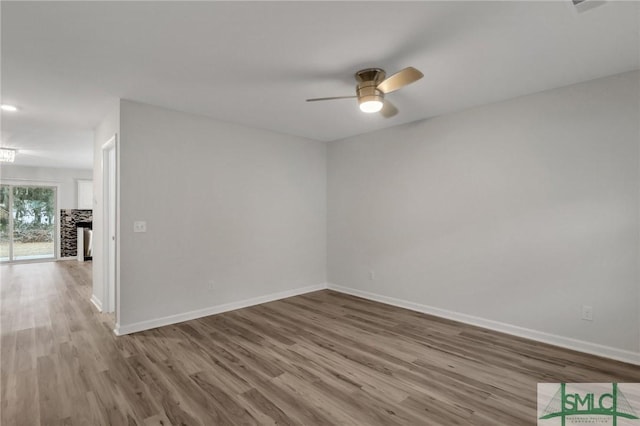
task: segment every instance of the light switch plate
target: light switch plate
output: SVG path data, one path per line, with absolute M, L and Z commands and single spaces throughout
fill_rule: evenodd
M 135 221 L 134 224 L 134 232 L 137 233 L 141 233 L 146 232 L 146 221 Z

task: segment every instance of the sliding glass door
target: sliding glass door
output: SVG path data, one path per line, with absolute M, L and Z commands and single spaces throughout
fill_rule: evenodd
M 0 261 L 26 260 L 55 258 L 56 218 L 56 188 L 44 186 L 28 186 L 0 185 Z
M 7 261 L 11 258 L 10 247 L 10 237 L 11 233 L 10 224 L 11 221 L 10 216 L 10 188 L 6 185 L 0 185 L 0 261 Z

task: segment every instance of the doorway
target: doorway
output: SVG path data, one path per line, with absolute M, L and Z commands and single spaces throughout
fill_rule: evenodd
M 1 184 L 0 189 L 0 261 L 5 262 L 56 259 L 57 229 L 57 187 L 53 186 Z

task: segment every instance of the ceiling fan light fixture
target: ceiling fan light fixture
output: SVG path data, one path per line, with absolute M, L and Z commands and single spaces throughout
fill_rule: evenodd
M 375 113 L 380 111 L 383 107 L 384 95 L 381 91 L 376 88 L 378 83 L 374 79 L 369 81 L 364 81 L 359 83 L 356 89 L 360 110 L 366 113 Z
M 380 111 L 383 107 L 383 103 L 381 99 L 361 99 L 359 106 L 361 111 L 367 113 L 375 113 Z

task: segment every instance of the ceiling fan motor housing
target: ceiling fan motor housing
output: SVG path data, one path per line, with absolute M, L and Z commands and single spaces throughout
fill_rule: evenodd
M 363 82 L 358 84 L 357 89 L 357 95 L 359 104 L 362 104 L 366 102 L 375 102 L 373 101 L 384 102 L 384 93 L 375 87 L 378 85 L 374 82 Z
M 384 102 L 384 93 L 377 88 L 378 84 L 384 80 L 386 75 L 382 69 L 376 68 L 372 68 L 359 71 L 355 74 L 355 76 L 358 83 L 356 89 L 359 105 L 368 102 Z

